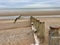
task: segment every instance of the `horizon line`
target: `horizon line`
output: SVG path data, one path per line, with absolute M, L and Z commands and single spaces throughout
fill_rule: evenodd
M 1 9 L 60 9 L 60 7 L 45 7 L 33 8 L 34 7 L 30 8 L 13 8 L 9 7 L 11 8 L 0 8 Z

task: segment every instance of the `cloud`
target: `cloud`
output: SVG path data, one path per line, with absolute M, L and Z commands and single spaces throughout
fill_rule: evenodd
M 32 4 L 26 5 L 25 4 L 24 8 L 36 8 L 47 7 L 60 7 L 60 1 L 59 3 L 60 0 L 45 0 L 47 1 L 43 1 L 39 2 L 41 1 L 37 2 L 37 1 Z
M 24 6 L 24 8 L 36 8 L 47 7 L 52 7 L 52 5 L 48 4 L 32 4 Z
M 0 2 L 29 2 L 31 0 L 0 0 Z
M 34 8 L 47 7 L 60 7 L 59 3 L 60 5 L 60 0 L 0 0 L 0 7 L 6 8 L 4 7 L 9 8 L 24 8 L 22 7 L 27 8 Z
M 0 7 L 5 8 L 17 8 L 15 7 L 20 8 L 21 8 L 26 5 L 28 5 L 28 3 L 24 3 L 16 2 L 0 2 Z

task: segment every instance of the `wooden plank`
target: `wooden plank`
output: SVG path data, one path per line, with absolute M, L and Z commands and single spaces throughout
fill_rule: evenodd
M 43 11 L 26 11 L 14 10 L 0 10 L 0 16 L 20 16 L 18 15 L 27 16 L 37 16 L 44 15 L 42 16 L 49 15 L 60 15 L 60 10 L 55 10 Z

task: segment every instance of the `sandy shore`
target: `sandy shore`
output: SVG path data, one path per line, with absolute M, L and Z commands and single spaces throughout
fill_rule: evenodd
M 18 28 L 14 29 L 2 30 L 0 32 L 0 45 L 30 45 L 34 43 L 34 41 L 32 31 L 30 27 L 25 27 L 27 28 Z
M 4 29 L 6 29 L 6 28 L 13 28 L 13 27 L 17 29 L 10 29 L 11 31 L 7 30 L 10 33 L 13 32 L 14 36 L 15 34 L 13 30 L 15 30 L 16 32 L 19 32 L 21 30 L 23 32 L 22 30 L 25 30 L 26 29 L 26 32 L 29 31 L 31 28 L 27 28 L 27 27 L 30 27 L 30 20 L 26 20 L 25 18 L 24 20 L 18 20 L 17 23 L 14 24 L 12 23 L 13 22 L 13 20 L 11 20 L 9 21 L 9 20 L 6 20 L 4 21 L 4 20 L 0 20 L 0 29 L 2 29 L 2 30 L 0 30 L 1 31 L 0 34 L 1 34 L 1 32 L 3 32 L 3 34 L 2 35 L 5 35 L 6 36 L 6 34 L 5 33 L 6 31 Z M 60 18 L 59 17 L 55 17 L 53 18 L 53 17 L 36 17 L 38 20 L 40 20 L 41 22 L 45 22 L 45 42 L 44 45 L 46 44 L 46 45 L 48 45 L 48 33 L 50 29 L 49 27 L 53 25 L 60 26 Z M 26 39 L 30 40 L 30 41 L 34 39 L 31 38 L 31 40 L 30 40 L 30 37 L 28 36 L 29 38 Z M 12 44 L 16 42 L 14 40 Z M 27 40 L 24 40 L 23 42 Z M 3 29 L 4 31 L 2 31 Z M 31 36 L 32 38 L 33 36 Z M 26 43 L 28 43 L 28 41 Z M 23 45 L 25 45 L 25 43 Z M 16 43 L 17 44 L 18 42 Z M 18 31 L 18 30 L 20 30 Z M 18 27 L 18 28 L 17 27 Z M 17 31 L 16 30 L 17 30 Z M 24 33 L 25 34 L 25 33 Z M 22 35 L 22 34 L 21 34 Z M 4 38 L 5 39 L 5 38 Z M 19 39 L 19 38 L 18 38 Z M 33 41 L 34 42 L 34 41 Z M 1 44 L 2 44 L 2 43 Z M 8 44 L 8 43 L 7 43 Z M 30 43 L 29 44 L 30 44 Z
M 29 19 L 26 19 L 22 20 L 18 20 L 14 25 L 13 21 L 15 20 L 0 20 L 0 45 L 29 45 L 34 44 L 34 40 L 33 33 L 30 26 L 30 20 Z
M 17 20 L 17 21 L 14 25 L 13 21 L 14 23 L 14 20 L 0 20 L 0 30 L 4 30 L 5 28 L 5 30 L 10 29 L 19 28 L 26 27 L 30 27 L 30 20 L 29 19 L 26 19 L 22 20 Z

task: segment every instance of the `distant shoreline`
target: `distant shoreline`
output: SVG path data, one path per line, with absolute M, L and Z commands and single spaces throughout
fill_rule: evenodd
M 26 8 L 22 7 L 24 8 L 0 8 L 1 9 L 60 9 L 60 7 L 46 7 L 34 8 Z
M 2 16 L 0 17 L 0 21 L 7 20 L 14 20 L 17 19 L 15 18 L 19 16 Z M 35 17 L 46 18 L 60 18 L 60 15 L 53 15 L 49 16 L 32 16 Z M 30 19 L 30 16 L 22 16 L 21 19 Z

